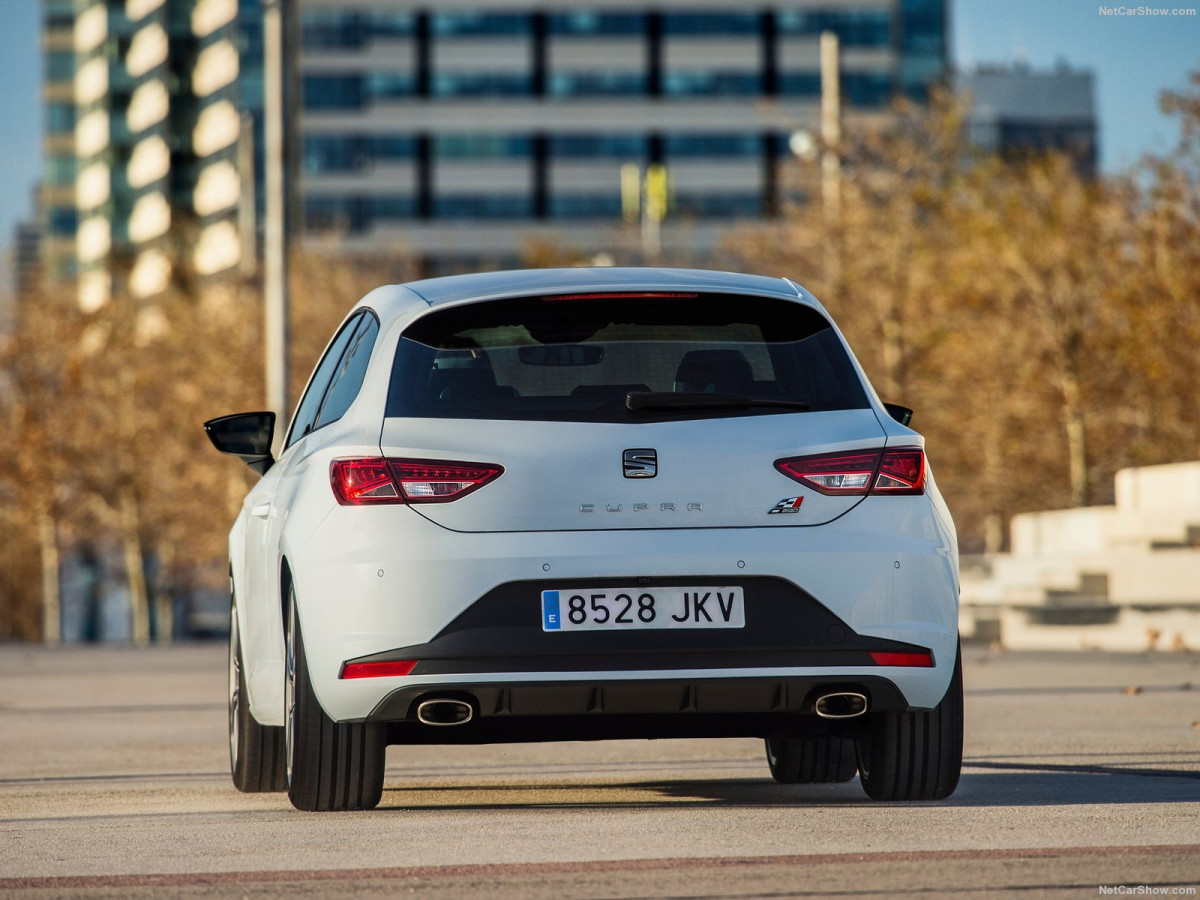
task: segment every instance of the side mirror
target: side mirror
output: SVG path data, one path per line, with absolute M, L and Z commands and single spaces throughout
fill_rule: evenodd
M 274 412 L 262 411 L 222 416 L 205 422 L 203 428 L 217 451 L 238 457 L 259 475 L 265 474 L 274 461 L 271 451 L 276 416 Z
M 904 426 L 908 426 L 912 420 L 913 414 L 913 409 L 898 404 L 888 403 L 884 403 L 885 409 L 891 417 Z

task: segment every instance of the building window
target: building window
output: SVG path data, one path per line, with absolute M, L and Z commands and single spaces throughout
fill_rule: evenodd
M 413 196 L 406 194 L 379 194 L 375 195 L 308 196 L 305 201 L 305 224 L 308 231 L 318 231 L 362 232 L 373 226 L 376 222 L 405 220 L 413 218 L 415 213 L 415 202 Z
M 803 96 L 816 97 L 820 95 L 821 89 L 820 72 L 789 72 L 781 73 L 779 80 L 779 93 L 784 96 Z
M 520 97 L 532 95 L 532 79 L 528 73 L 464 72 L 457 73 L 438 73 L 433 76 L 432 85 L 434 96 L 443 98 L 464 97 Z
M 76 121 L 76 106 L 72 103 L 47 103 L 46 108 L 46 128 L 48 133 L 53 134 L 71 133 L 74 129 Z
M 549 213 L 552 218 L 561 219 L 616 219 L 622 214 L 620 196 L 607 194 L 585 195 L 572 194 L 552 196 L 549 206 Z
M 666 72 L 663 81 L 664 94 L 670 97 L 709 96 L 751 96 L 761 92 L 762 78 L 759 73 L 707 71 Z
M 73 207 L 52 207 L 49 211 L 49 231 L 56 236 L 73 236 L 77 233 L 78 221 L 78 211 Z
M 618 13 L 598 12 L 591 10 L 580 10 L 567 13 L 551 13 L 548 18 L 548 29 L 551 34 L 562 36 L 639 36 L 645 33 L 645 15 L 638 13 Z
M 452 12 L 434 13 L 431 22 L 433 34 L 440 36 L 481 37 L 524 37 L 532 34 L 532 24 L 530 14 L 519 12 L 495 12 L 458 11 Z
M 667 159 L 686 158 L 723 158 L 756 157 L 762 153 L 762 144 L 760 136 L 722 132 L 712 133 L 674 134 L 665 136 L 664 147 Z
M 73 51 L 50 51 L 45 54 L 45 73 L 47 81 L 68 81 L 74 78 L 75 70 L 75 55 Z
M 415 156 L 415 138 L 399 135 L 309 135 L 304 138 L 302 155 L 304 171 L 314 174 L 363 170 L 381 162 L 411 161 Z
M 691 216 L 711 218 L 758 217 L 762 215 L 762 197 L 758 194 L 702 194 L 680 193 L 673 200 L 672 211 L 681 216 Z
M 529 196 L 469 195 L 437 195 L 433 202 L 433 210 L 435 218 L 453 219 L 518 219 L 532 217 L 532 205 Z
M 374 72 L 366 75 L 356 74 L 337 74 L 305 75 L 303 83 L 304 108 L 313 110 L 330 109 L 357 109 L 377 101 L 411 97 L 415 94 L 416 82 L 413 75 L 403 72 Z
M 870 73 L 845 73 L 841 80 L 842 92 L 848 104 L 860 107 L 877 107 L 886 105 L 891 100 L 892 90 L 892 80 L 888 72 L 874 72 Z
M 758 34 L 760 29 L 760 16 L 755 13 L 725 13 L 721 12 L 705 13 L 666 13 L 663 17 L 663 33 L 669 36 L 702 36 L 725 37 Z
M 312 11 L 305 13 L 302 20 L 302 43 L 304 48 L 313 50 L 358 48 L 373 40 L 391 40 L 411 37 L 415 31 L 415 17 L 412 13 L 381 10 L 370 12 Z
M 433 154 L 435 158 L 443 160 L 503 160 L 528 158 L 531 153 L 531 142 L 529 137 L 514 135 L 478 134 L 466 134 L 464 135 L 440 135 L 433 138 Z
M 364 95 L 371 101 L 412 97 L 416 92 L 416 79 L 411 73 L 389 72 L 387 73 L 370 73 L 364 77 Z
M 825 31 L 831 31 L 837 35 L 841 44 L 848 46 L 886 46 L 890 43 L 891 19 L 887 10 L 811 10 L 807 11 L 784 11 L 776 14 L 777 33 L 781 36 L 816 36 Z
M 358 75 L 306 75 L 303 79 L 303 105 L 305 109 L 359 109 L 364 103 L 363 78 Z
M 646 154 L 646 138 L 639 134 L 558 134 L 549 136 L 549 152 L 551 157 L 557 159 L 602 159 L 641 160 Z
M 647 80 L 643 72 L 560 72 L 550 75 L 548 92 L 551 96 L 560 97 L 599 96 L 636 96 L 645 95 L 647 88 Z
M 44 174 L 49 185 L 55 187 L 62 187 L 74 185 L 77 177 L 77 160 L 73 154 L 55 154 L 47 157 L 44 166 Z

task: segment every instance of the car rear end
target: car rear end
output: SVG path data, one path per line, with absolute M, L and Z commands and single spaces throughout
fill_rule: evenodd
M 410 287 L 433 302 L 405 324 L 396 342 L 378 453 L 338 458 L 329 467 L 336 502 L 293 562 L 302 593 L 306 651 L 318 699 L 332 720 L 380 723 L 393 743 L 738 735 L 784 738 L 862 735 L 872 717 L 935 708 L 947 693 L 957 658 L 957 558 L 953 526 L 936 490 L 920 436 L 887 415 L 827 314 L 812 297 L 788 281 L 701 273 L 601 275 L 529 273 L 528 284 L 471 292 L 439 280 Z

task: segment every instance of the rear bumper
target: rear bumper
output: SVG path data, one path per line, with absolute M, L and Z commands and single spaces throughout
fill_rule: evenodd
M 852 515 L 818 528 L 693 529 L 551 533 L 458 533 L 445 530 L 404 507 L 355 508 L 353 517 L 337 507 L 309 539 L 289 553 L 314 687 L 323 708 L 334 720 L 362 720 L 375 714 L 387 697 L 398 691 L 493 684 L 590 683 L 809 678 L 834 682 L 881 677 L 893 685 L 909 708 L 936 706 L 949 683 L 957 639 L 957 570 L 952 541 L 922 498 L 898 498 L 869 516 Z M 572 585 L 633 584 L 645 581 L 662 584 L 733 584 L 786 587 L 768 606 L 751 608 L 760 590 L 747 592 L 747 628 L 734 640 L 718 631 L 594 633 L 544 635 L 540 627 L 539 591 Z M 422 665 L 407 677 L 340 680 L 338 675 L 344 662 L 372 658 L 419 659 Z M 893 668 L 873 664 L 866 650 L 915 648 L 932 650 L 934 668 Z

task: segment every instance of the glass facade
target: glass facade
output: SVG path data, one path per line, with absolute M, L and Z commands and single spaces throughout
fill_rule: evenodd
M 451 160 L 515 160 L 528 159 L 531 153 L 532 137 L 498 134 L 465 134 L 461 135 L 439 135 L 431 141 L 434 159 Z
M 557 72 L 550 75 L 547 90 L 548 94 L 554 97 L 631 97 L 644 96 L 647 91 L 647 78 L 642 72 Z
M 756 157 L 763 152 L 762 137 L 757 135 L 710 132 L 711 133 L 669 134 L 664 139 L 665 154 L 668 159 Z
M 710 218 L 758 217 L 777 210 L 781 195 L 775 168 L 789 155 L 786 126 L 763 119 L 760 129 L 723 128 L 718 114 L 700 112 L 709 101 L 754 105 L 759 99 L 818 102 L 822 86 L 813 51 L 820 33 L 834 31 L 844 49 L 870 49 L 840 79 L 846 109 L 882 110 L 897 96 L 919 94 L 944 75 L 946 64 L 946 0 L 902 0 L 829 6 L 789 3 L 689 10 L 685 3 L 617 9 L 571 4 L 514 9 L 503 1 L 450 10 L 433 3 L 394 11 L 381 4 L 347 0 L 343 9 L 305 10 L 301 22 L 306 57 L 329 59 L 320 67 L 301 68 L 304 109 L 370 115 L 374 103 L 394 101 L 389 133 L 360 125 L 341 132 L 304 135 L 301 153 L 306 174 L 367 173 L 389 163 L 405 165 L 395 195 L 375 196 L 367 190 L 308 197 L 304 216 L 310 228 L 362 231 L 389 220 L 501 221 L 522 219 L 613 220 L 621 216 L 621 191 L 616 169 L 624 164 L 736 161 L 744 185 L 759 166 L 758 189 L 689 188 L 672 199 L 671 215 Z M 491 131 L 446 133 L 423 109 L 475 109 L 471 104 L 494 106 L 498 124 L 511 107 L 526 124 L 510 133 Z M 525 165 L 519 190 L 501 184 L 494 194 L 459 184 L 442 167 L 474 162 Z M 633 131 L 610 111 L 624 102 L 671 105 L 663 120 L 686 121 L 674 112 L 695 106 L 694 126 Z M 606 111 L 591 126 L 561 124 L 590 101 Z M 397 47 L 394 62 L 381 49 L 357 62 L 353 51 L 390 40 Z M 711 63 L 701 48 L 714 47 Z
M 826 31 L 834 32 L 843 46 L 856 47 L 887 47 L 892 39 L 892 15 L 886 10 L 875 9 L 853 10 L 818 10 L 782 11 L 776 14 L 776 26 L 779 36 L 817 36 Z
M 548 141 L 549 153 L 552 158 L 573 159 L 619 159 L 631 161 L 639 161 L 646 155 L 647 137 L 641 134 L 578 134 L 565 133 L 550 136 Z
M 663 81 L 663 94 L 668 97 L 754 96 L 762 92 L 762 76 L 756 72 L 728 72 L 705 70 L 695 71 L 673 72 L 665 74 Z
M 526 36 L 532 34 L 532 18 L 528 13 L 516 12 L 457 11 L 453 12 L 433 13 L 431 20 L 432 34 L 439 36 L 480 37 L 486 38 Z
M 329 231 L 361 232 L 380 222 L 410 220 L 415 212 L 415 200 L 411 195 L 399 194 L 383 194 L 366 196 L 357 194 L 340 196 L 308 196 L 304 205 L 306 228 L 311 231 Z
M 571 12 L 559 12 L 548 14 L 548 30 L 551 35 L 591 37 L 606 36 L 639 36 L 645 33 L 647 16 L 643 13 L 600 12 L 592 10 L 579 10 Z
M 753 35 L 759 34 L 761 17 L 758 13 L 748 12 L 669 12 L 662 15 L 663 33 L 669 36 L 712 36 L 723 37 Z
M 358 73 L 305 75 L 302 82 L 303 107 L 310 110 L 336 110 L 359 109 L 378 101 L 408 98 L 416 95 L 416 81 L 413 73 L 401 72 L 373 72 L 368 74 Z
M 416 138 L 404 135 L 308 135 L 304 137 L 302 148 L 302 164 L 305 172 L 311 174 L 360 171 L 371 168 L 377 163 L 404 162 L 413 160 L 416 150 Z
M 446 72 L 434 74 L 432 81 L 432 95 L 441 98 L 470 97 L 526 97 L 532 95 L 532 77 L 527 73 L 463 72 Z
M 371 42 L 407 39 L 414 35 L 416 18 L 412 12 L 382 10 L 360 11 L 312 10 L 304 13 L 301 22 L 302 46 L 308 50 L 329 50 L 361 48 Z
M 520 219 L 533 217 L 533 208 L 531 198 L 527 196 L 513 196 L 482 194 L 449 194 L 436 197 L 434 201 L 434 217 L 446 219 Z
M 941 81 L 946 70 L 948 57 L 946 0 L 898 0 L 898 48 L 900 55 L 900 89 L 905 95 L 917 100 L 925 100 L 932 85 Z

